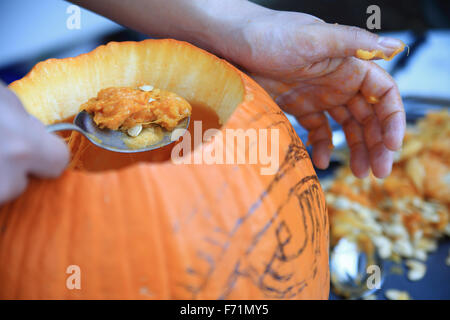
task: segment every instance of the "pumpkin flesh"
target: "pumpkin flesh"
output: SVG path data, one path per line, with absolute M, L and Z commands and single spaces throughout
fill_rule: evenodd
M 181 97 L 174 93 L 158 89 L 154 89 L 150 91 L 143 91 L 139 89 L 124 87 L 111 87 L 99 91 L 97 97 L 92 98 L 81 106 L 81 110 L 84 110 L 93 115 L 94 122 L 101 128 L 107 128 L 113 130 L 121 130 L 126 131 L 138 125 L 158 124 L 168 130 L 173 130 L 181 120 L 191 115 L 191 105 Z

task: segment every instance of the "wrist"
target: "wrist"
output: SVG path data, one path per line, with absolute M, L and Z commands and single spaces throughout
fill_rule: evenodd
M 191 41 L 197 45 L 209 51 L 235 63 L 239 64 L 241 55 L 245 55 L 250 53 L 250 44 L 246 41 L 245 30 L 246 27 L 252 20 L 273 11 L 245 0 L 232 0 L 224 1 L 218 0 L 216 1 L 200 1 L 204 4 L 200 10 L 200 16 L 196 17 L 196 30 L 190 34 Z

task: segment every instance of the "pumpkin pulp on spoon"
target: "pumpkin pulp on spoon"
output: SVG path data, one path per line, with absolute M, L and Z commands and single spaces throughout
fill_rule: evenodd
M 93 115 L 94 121 L 100 129 L 120 130 L 129 134 L 122 139 L 126 145 L 132 149 L 139 149 L 158 142 L 164 137 L 163 128 L 169 131 L 173 130 L 181 120 L 191 115 L 192 109 L 191 105 L 184 99 L 175 93 L 155 88 L 149 85 L 143 85 L 138 88 L 122 87 L 111 87 L 103 89 L 99 91 L 97 97 L 92 98 L 81 106 L 81 110 L 84 110 Z

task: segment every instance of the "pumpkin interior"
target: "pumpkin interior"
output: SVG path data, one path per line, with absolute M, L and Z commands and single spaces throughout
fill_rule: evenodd
M 195 120 L 202 120 L 203 131 L 209 128 L 218 128 L 225 123 L 236 108 L 243 101 L 244 89 L 241 77 L 231 66 L 209 54 L 190 45 L 171 40 L 149 40 L 140 42 L 110 43 L 105 46 L 101 46 L 92 52 L 77 57 L 58 60 L 52 59 L 40 63 L 32 70 L 27 78 L 10 86 L 19 96 L 27 110 L 45 124 L 50 124 L 63 121 L 70 121 L 78 112 L 81 105 L 96 95 L 101 89 L 120 86 L 135 87 L 141 84 L 148 84 L 161 89 L 177 93 L 187 100 L 193 107 L 190 129 L 191 131 Z M 67 137 L 73 155 L 72 168 L 94 171 L 116 169 L 141 161 L 167 161 L 170 157 L 170 152 L 174 144 L 154 151 L 131 155 L 119 154 L 103 150 L 92 145 L 78 133 L 73 133 Z

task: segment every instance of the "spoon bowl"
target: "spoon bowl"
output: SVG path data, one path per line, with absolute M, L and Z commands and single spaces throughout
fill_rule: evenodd
M 99 147 L 111 151 L 121 153 L 136 153 L 154 150 L 168 145 L 178 140 L 187 130 L 190 121 L 190 117 L 183 119 L 171 132 L 163 128 L 163 137 L 160 141 L 142 148 L 136 149 L 129 148 L 124 141 L 125 138 L 129 137 L 126 133 L 117 130 L 101 129 L 97 126 L 90 114 L 85 111 L 81 111 L 75 118 L 73 124 L 67 123 L 60 123 L 47 126 L 47 132 L 53 132 L 66 131 L 70 130 L 79 132 L 85 136 L 90 142 Z M 179 130 L 178 129 L 184 130 L 184 132 Z
M 330 261 L 330 267 L 331 281 L 335 293 L 348 299 L 361 299 L 375 292 L 382 284 L 384 280 L 383 261 L 378 255 L 377 250 L 373 250 L 373 254 L 369 255 L 358 247 L 357 243 L 346 238 L 342 238 L 334 247 L 331 252 Z M 378 288 L 370 288 L 368 284 L 371 274 L 367 268 L 372 265 L 378 266 L 380 270 L 380 280 Z

